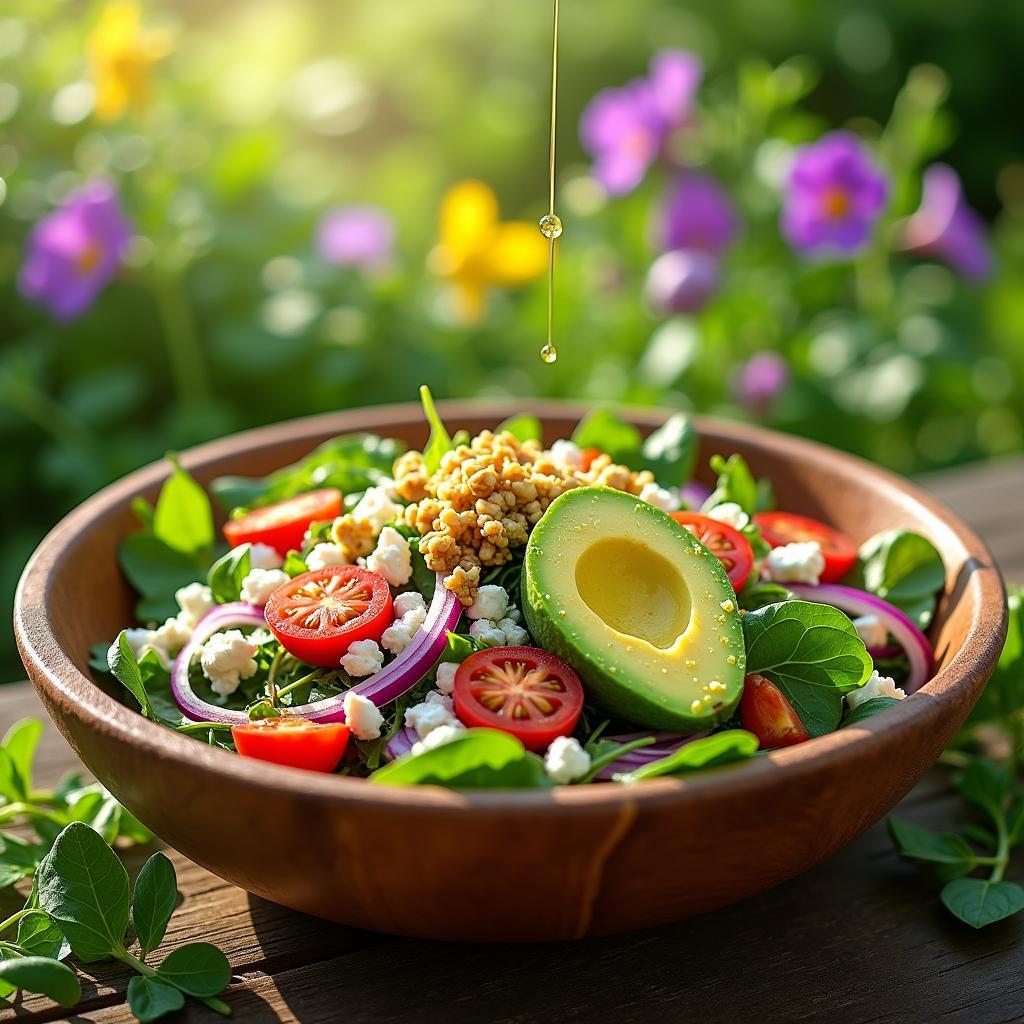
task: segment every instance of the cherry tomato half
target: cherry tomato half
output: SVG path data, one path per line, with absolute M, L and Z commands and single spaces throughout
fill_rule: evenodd
M 342 493 L 335 488 L 326 488 L 303 494 L 253 510 L 240 518 L 228 521 L 224 526 L 224 534 L 230 545 L 236 547 L 244 543 L 262 543 L 272 547 L 285 557 L 289 550 L 301 548 L 305 533 L 312 522 L 332 520 L 342 514 Z
M 825 562 L 825 568 L 820 578 L 821 582 L 835 582 L 841 579 L 850 571 L 857 559 L 857 549 L 853 542 L 839 531 L 812 518 L 785 512 L 773 511 L 755 514 L 754 520 L 758 525 L 766 542 L 773 548 L 796 542 L 817 541 L 821 547 Z
M 384 577 L 357 566 L 334 566 L 302 573 L 273 592 L 265 608 L 265 615 L 268 626 L 286 650 L 300 661 L 320 667 L 336 667 L 352 642 L 367 639 L 378 640 L 394 619 L 393 604 L 389 586 Z
M 350 734 L 349 727 L 343 723 L 318 724 L 293 715 L 267 719 L 231 727 L 231 731 L 238 754 L 273 763 L 320 772 L 331 772 L 336 768 L 344 753 Z
M 731 526 L 699 513 L 683 512 L 672 512 L 671 517 L 692 531 L 700 542 L 720 560 L 727 573 L 735 591 L 739 593 L 748 578 L 753 565 L 753 552 L 750 544 L 742 534 Z
M 538 648 L 518 646 L 493 648 L 478 651 L 462 662 L 456 673 L 453 694 L 457 717 L 466 725 L 498 729 L 517 737 L 529 751 L 542 752 L 555 738 L 572 732 L 582 711 L 584 696 L 582 685 L 571 667 L 553 654 Z
M 788 700 L 775 684 L 763 676 L 754 673 L 746 676 L 740 707 L 740 715 L 742 727 L 757 736 L 760 748 L 766 750 L 797 744 L 810 739 L 810 735 Z

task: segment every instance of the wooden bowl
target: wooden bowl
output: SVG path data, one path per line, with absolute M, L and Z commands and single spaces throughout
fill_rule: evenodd
M 166 474 L 166 464 L 149 465 L 104 490 L 66 517 L 43 541 L 25 571 L 16 597 L 15 626 L 21 656 L 50 715 L 88 768 L 162 839 L 202 866 L 268 900 L 354 926 L 413 936 L 467 940 L 551 940 L 615 932 L 667 922 L 729 904 L 796 875 L 841 848 L 891 808 L 937 758 L 976 701 L 996 662 L 1007 626 L 1003 586 L 985 545 L 940 503 L 889 473 L 820 445 L 746 426 L 702 420 L 702 466 L 712 452 L 740 451 L 775 487 L 780 505 L 823 518 L 859 541 L 882 528 L 909 527 L 927 535 L 945 556 L 948 580 L 932 633 L 939 668 L 932 682 L 897 707 L 860 725 L 730 768 L 681 780 L 663 779 L 629 788 L 599 785 L 544 791 L 456 793 L 439 788 L 388 788 L 243 759 L 155 725 L 118 701 L 108 680 L 96 681 L 87 667 L 89 644 L 111 638 L 132 619 L 133 596 L 117 568 L 116 545 L 136 526 L 129 502 L 138 494 L 154 499 Z M 404 405 L 325 415 L 244 433 L 190 450 L 181 460 L 204 484 L 220 474 L 262 474 L 295 460 L 329 436 L 356 430 L 387 432 L 419 447 L 427 435 L 418 406 Z M 580 406 L 525 401 L 451 404 L 441 408 L 448 424 L 476 431 L 527 409 L 542 416 L 548 440 L 567 435 L 583 410 Z M 648 431 L 664 419 L 663 413 L 634 411 L 630 419 Z

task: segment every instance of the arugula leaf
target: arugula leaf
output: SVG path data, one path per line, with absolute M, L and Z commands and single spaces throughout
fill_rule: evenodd
M 747 657 L 746 672 L 762 674 L 780 687 L 813 738 L 834 730 L 840 722 L 844 694 L 861 686 L 871 674 L 872 662 L 850 619 L 839 610 L 826 605 L 802 601 L 791 601 L 748 612 L 742 619 Z
M 940 554 L 931 542 L 917 533 L 901 529 L 893 529 L 877 534 L 864 543 L 858 551 L 865 589 L 902 609 L 922 629 L 927 628 L 934 612 L 936 594 L 945 584 L 945 568 Z
M 628 784 L 660 776 L 691 772 L 744 760 L 753 756 L 758 748 L 758 740 L 754 735 L 741 729 L 735 729 L 721 732 L 687 743 L 671 755 L 643 766 L 628 773 L 618 774 L 613 777 L 614 781 Z
M 416 755 L 406 755 L 383 767 L 368 778 L 370 783 L 382 785 L 438 785 L 456 789 L 501 789 L 548 788 L 553 784 L 546 774 L 540 758 L 526 751 L 520 741 L 506 733 L 490 729 L 474 728 L 440 746 Z
M 495 429 L 495 434 L 506 430 L 522 442 L 530 440 L 542 441 L 542 427 L 538 418 L 529 414 L 520 414 L 508 418 L 500 423 Z
M 143 681 L 139 663 L 127 639 L 126 631 L 122 630 L 108 652 L 108 667 L 117 680 L 134 696 L 143 714 L 152 719 L 153 713 Z
M 968 843 L 960 836 L 954 833 L 940 834 L 934 833 L 906 821 L 890 817 L 887 824 L 891 837 L 899 849 L 901 856 L 913 860 L 946 865 L 961 865 L 968 869 L 974 865 L 976 857 Z
M 752 516 L 758 510 L 758 485 L 743 457 L 735 453 L 727 459 L 720 455 L 713 455 L 710 460 L 711 469 L 718 475 L 717 485 L 703 507 L 707 509 L 726 503 L 734 503 L 740 506 L 747 515 Z
M 15 988 L 44 995 L 66 1008 L 72 1007 L 81 999 L 81 986 L 75 973 L 66 965 L 57 960 L 41 956 L 20 956 L 10 959 L 0 960 L 0 980 Z
M 157 979 L 136 975 L 130 979 L 127 991 L 128 1003 L 132 1013 L 141 1024 L 153 1021 L 166 1014 L 182 1008 L 185 1002 L 184 994 L 178 989 Z
M 172 472 L 162 488 L 155 507 L 152 529 L 153 535 L 172 549 L 189 556 L 203 556 L 208 559 L 214 540 L 214 527 L 210 502 L 203 488 L 181 466 L 175 454 L 168 454 L 167 458 L 171 462 Z
M 121 542 L 118 552 L 119 563 L 126 577 L 141 598 L 136 609 L 136 616 L 143 622 L 160 621 L 177 613 L 178 609 L 173 595 L 176 590 L 204 578 L 208 557 L 198 558 L 173 548 L 152 533 L 140 532 L 125 537 Z
M 162 941 L 166 928 L 175 906 L 177 895 L 175 870 L 169 859 L 162 853 L 155 853 L 146 861 L 136 881 L 131 903 L 131 921 L 144 957 Z
M 842 723 L 843 728 L 860 723 L 900 703 L 898 698 L 879 696 L 863 702 L 847 714 Z
M 198 997 L 211 997 L 217 995 L 229 984 L 231 976 L 230 966 L 224 954 L 212 944 L 200 942 L 186 945 L 172 951 L 157 969 L 158 977 L 186 993 Z
M 207 577 L 207 584 L 211 590 L 214 602 L 219 605 L 239 600 L 244 579 L 251 569 L 251 544 L 246 543 L 233 548 L 214 562 L 210 568 Z
M 639 468 L 650 470 L 660 485 L 678 487 L 691 478 L 697 455 L 698 435 L 690 417 L 684 413 L 677 413 L 644 440 L 641 450 L 641 463 Z
M 423 456 L 424 466 L 428 474 L 433 473 L 439 467 L 442 456 L 453 448 L 453 442 L 437 412 L 430 390 L 426 385 L 422 385 L 419 390 L 424 413 L 431 429 L 427 445 L 423 449 Z
M 32 764 L 43 729 L 43 724 L 39 719 L 25 718 L 14 723 L 8 730 L 2 742 L 2 747 L 9 757 L 13 767 L 15 780 L 20 781 L 21 799 L 28 799 L 32 789 Z
M 460 664 L 472 654 L 481 649 L 474 638 L 461 634 L 449 631 L 447 635 L 447 641 L 446 646 L 439 659 L 438 663 L 450 662 Z
M 1013 915 L 1024 909 L 1024 888 L 1009 881 L 972 878 L 961 878 L 946 884 L 942 890 L 940 898 L 948 910 L 961 920 L 975 928 L 980 928 Z
M 634 468 L 640 460 L 642 444 L 641 434 L 636 427 L 623 421 L 608 409 L 596 409 L 584 417 L 577 425 L 572 435 L 572 441 L 581 448 L 594 447 L 609 455 L 614 461 Z

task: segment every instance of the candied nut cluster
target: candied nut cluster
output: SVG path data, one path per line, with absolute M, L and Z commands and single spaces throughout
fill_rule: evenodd
M 444 584 L 468 607 L 475 599 L 482 567 L 502 566 L 512 558 L 512 551 L 525 545 L 530 531 L 554 499 L 566 491 L 579 486 L 600 485 L 636 494 L 654 478 L 648 471 L 637 473 L 614 463 L 608 455 L 599 455 L 586 470 L 559 463 L 536 441 L 521 442 L 510 433 L 483 431 L 469 443 L 445 454 L 436 473 L 428 474 L 419 452 L 407 452 L 393 465 L 397 493 L 409 503 L 405 510 L 405 522 L 421 535 L 419 548 L 431 570 L 445 574 Z
M 376 535 L 372 523 L 363 519 L 356 519 L 350 512 L 335 519 L 331 531 L 333 541 L 341 547 L 350 563 L 354 563 L 357 558 L 369 556 L 376 545 Z

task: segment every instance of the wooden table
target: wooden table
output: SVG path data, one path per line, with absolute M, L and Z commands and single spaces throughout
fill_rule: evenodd
M 202 939 L 216 943 L 229 957 L 235 977 L 226 997 L 239 1021 L 370 1022 L 586 1021 L 791 1022 L 1024 1022 L 1024 916 L 976 932 L 952 920 L 937 902 L 938 887 L 895 857 L 883 825 L 876 826 L 838 855 L 799 878 L 737 906 L 672 926 L 625 936 L 560 945 L 514 946 L 459 945 L 397 939 L 329 924 L 256 899 L 172 852 L 183 902 L 171 922 L 163 949 Z M 1007 578 L 1024 581 L 1024 460 L 1010 460 L 926 479 L 924 484 L 954 507 L 988 540 Z M 133 1020 L 123 1001 L 129 973 L 118 966 L 93 965 L 83 986 L 83 999 L 69 1019 L 107 1024 Z M 941 830 L 956 824 L 961 809 L 945 769 L 934 769 L 900 806 L 898 814 L 927 827 Z M 42 712 L 28 683 L 0 688 L 0 724 Z M 41 782 L 49 783 L 77 762 L 52 727 L 40 753 Z M 44 999 L 31 997 L 0 1013 L 0 1019 L 39 1022 L 63 1019 L 65 1013 Z M 186 1010 L 167 1020 L 214 1021 L 222 1019 L 190 1000 Z M 148 850 L 128 854 L 129 869 L 137 869 Z M 17 907 L 7 898 L 0 912 Z

